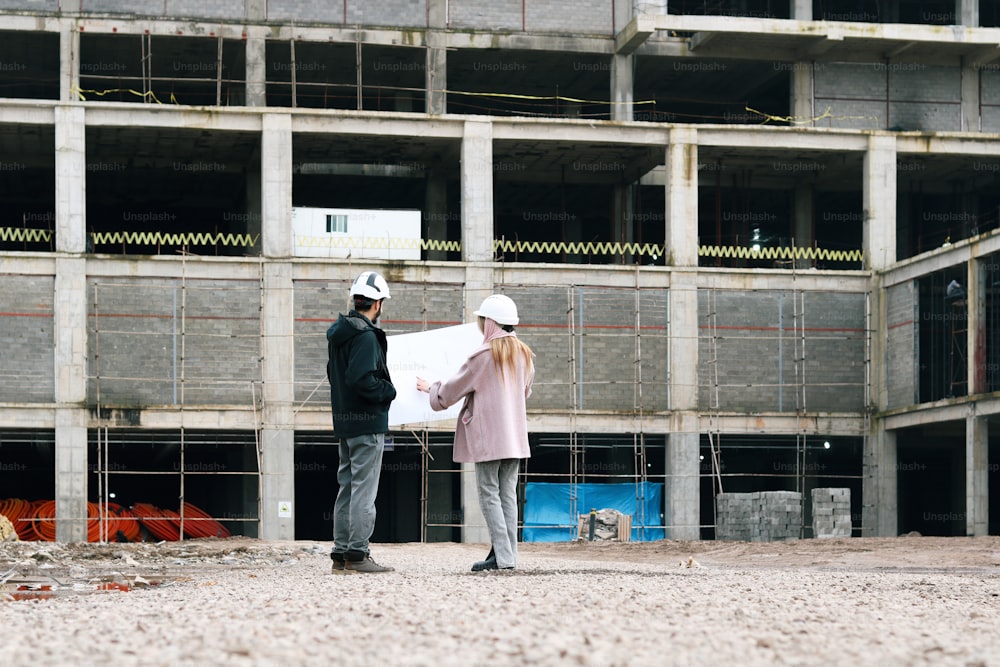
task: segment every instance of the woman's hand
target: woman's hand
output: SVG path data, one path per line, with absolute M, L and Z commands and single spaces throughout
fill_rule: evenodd
M 430 384 L 424 379 L 418 376 L 416 379 L 416 388 L 420 391 L 425 393 L 429 393 Z

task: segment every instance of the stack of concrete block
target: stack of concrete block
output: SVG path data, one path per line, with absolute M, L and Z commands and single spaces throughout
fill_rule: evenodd
M 849 488 L 814 488 L 812 492 L 812 525 L 814 537 L 819 538 L 842 537 L 852 537 L 851 499 Z
M 716 540 L 750 541 L 754 528 L 758 521 L 757 515 L 753 512 L 752 493 L 721 493 L 716 495 Z
M 802 521 L 802 494 L 790 491 L 770 491 L 766 492 L 755 492 L 752 499 L 752 503 L 759 517 L 755 533 L 751 533 L 751 541 L 767 542 L 792 540 L 800 537 Z
M 788 491 L 769 491 L 748 493 L 722 493 L 717 495 L 716 539 L 761 542 L 799 539 L 802 520 L 802 497 L 800 493 Z

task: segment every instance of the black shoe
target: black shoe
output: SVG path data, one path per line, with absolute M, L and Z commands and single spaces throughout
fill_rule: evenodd
M 485 560 L 474 563 L 471 569 L 474 572 L 493 570 L 499 569 L 497 563 L 494 550 L 492 547 Z

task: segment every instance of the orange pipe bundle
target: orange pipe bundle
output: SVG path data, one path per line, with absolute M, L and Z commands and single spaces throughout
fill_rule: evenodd
M 34 540 L 36 536 L 29 522 L 21 520 L 31 518 L 33 514 L 33 503 L 24 499 L 16 498 L 10 498 L 5 500 L 0 500 L 0 514 L 4 515 L 11 521 L 20 540 Z
M 34 506 L 33 511 L 33 520 L 29 523 L 37 539 L 43 541 L 55 541 L 56 529 L 55 519 L 56 509 L 56 504 L 54 500 L 41 501 Z
M 109 503 L 107 507 L 110 513 L 113 513 L 117 518 L 117 524 L 114 532 L 108 530 L 108 539 L 113 540 L 122 541 L 135 542 L 141 540 L 141 530 L 140 523 L 136 515 L 131 511 L 115 503 Z
M 134 503 L 131 509 L 142 525 L 155 537 L 161 540 L 176 541 L 180 540 L 179 516 L 176 512 L 159 508 L 147 503 Z
M 184 525 L 184 533 L 190 537 L 212 537 L 227 538 L 231 535 L 229 530 L 219 522 L 211 518 L 210 515 L 198 507 L 186 501 L 183 504 L 185 520 Z M 196 520 L 188 522 L 188 518 Z

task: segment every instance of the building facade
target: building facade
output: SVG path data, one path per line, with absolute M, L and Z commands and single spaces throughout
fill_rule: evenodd
M 1000 2 L 606 2 L 440 0 L 314 3 L 279 0 L 131 3 L 127 14 L 108 1 L 10 0 L 0 3 L 0 258 L 5 352 L 0 358 L 0 498 L 55 499 L 58 540 L 85 540 L 89 504 L 104 502 L 195 503 L 239 533 L 277 539 L 329 539 L 336 468 L 325 373 L 325 328 L 345 307 L 347 286 L 363 268 L 381 270 L 394 289 L 383 326 L 391 336 L 463 323 L 487 294 L 504 291 L 522 309 L 521 335 L 537 352 L 537 379 L 529 416 L 533 453 L 522 474 L 527 483 L 618 483 L 641 497 L 648 482 L 662 486 L 662 515 L 645 518 L 672 539 L 712 538 L 717 492 L 850 488 L 854 535 L 996 533 L 990 521 L 1000 370 Z M 450 462 L 449 424 L 432 421 L 397 428 L 384 467 L 377 540 L 486 540 L 469 471 Z M 329 236 L 299 238 L 292 231 L 293 209 L 419 210 L 422 238 L 364 237 L 364 219 L 330 220 Z M 399 259 L 417 246 L 421 259 Z

